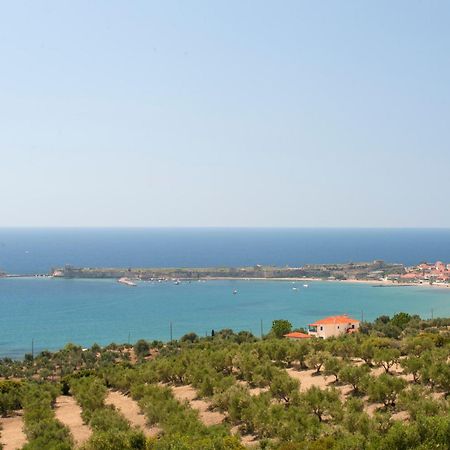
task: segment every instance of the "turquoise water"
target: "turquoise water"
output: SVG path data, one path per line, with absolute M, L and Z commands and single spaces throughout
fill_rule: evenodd
M 173 337 L 177 338 L 188 332 L 193 331 L 200 335 L 223 328 L 231 328 L 235 330 L 249 330 L 259 336 L 261 319 L 266 333 L 273 319 L 287 318 L 298 328 L 326 315 L 347 313 L 359 319 L 363 310 L 365 320 L 372 320 L 378 316 L 403 311 L 420 314 L 424 318 L 430 317 L 432 308 L 435 316 L 450 316 L 450 289 L 410 287 L 374 287 L 370 285 L 322 282 L 309 282 L 309 288 L 304 288 L 302 282 L 260 281 L 233 280 L 184 283 L 177 285 L 170 283 L 141 283 L 136 287 L 128 287 L 111 280 L 74 280 L 22 278 L 18 279 L 0 279 L 0 356 L 20 357 L 31 350 L 32 339 L 37 351 L 44 349 L 55 350 L 70 341 L 87 347 L 94 343 L 127 342 L 130 334 L 131 343 L 140 338 L 166 340 L 170 338 L 170 322 L 172 322 Z M 233 295 L 233 289 L 238 289 L 238 295 Z

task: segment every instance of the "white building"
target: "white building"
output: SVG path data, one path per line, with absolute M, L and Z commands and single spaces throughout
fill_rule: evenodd
M 308 325 L 308 333 L 309 335 L 325 339 L 329 337 L 356 332 L 358 330 L 360 322 L 346 315 L 340 316 L 333 316 L 322 319 L 317 321 L 313 323 Z

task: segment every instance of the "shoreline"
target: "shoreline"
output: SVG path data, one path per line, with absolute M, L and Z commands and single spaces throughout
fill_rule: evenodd
M 300 282 L 304 281 L 317 282 L 353 284 L 372 284 L 374 287 L 382 285 L 382 287 L 419 287 L 442 288 L 450 288 L 450 284 L 422 283 L 395 282 L 386 280 L 367 280 L 355 279 L 335 280 L 331 280 L 319 278 L 301 277 L 284 278 L 250 277 L 245 278 L 239 277 L 207 277 L 199 279 L 206 281 L 209 280 L 232 280 L 255 281 L 285 281 Z
M 228 280 L 233 281 L 269 281 L 292 282 L 318 282 L 331 283 L 354 284 L 368 284 L 374 287 L 419 287 L 441 289 L 450 289 L 450 283 L 446 284 L 434 283 L 419 283 L 397 282 L 386 280 L 368 280 L 356 279 L 332 280 L 320 278 L 306 277 L 219 277 L 208 277 L 178 279 L 180 282 L 193 281 L 224 281 Z M 113 277 L 98 278 L 80 277 L 67 278 L 49 275 L 45 276 L 27 275 L 16 275 L 10 276 L 8 275 L 0 278 L 7 279 L 59 279 L 82 280 L 91 280 L 104 281 L 109 280 L 118 282 L 118 279 Z M 141 281 L 145 282 L 148 280 L 140 280 L 137 278 L 131 278 L 132 281 Z M 173 280 L 166 280 L 165 282 L 170 282 Z

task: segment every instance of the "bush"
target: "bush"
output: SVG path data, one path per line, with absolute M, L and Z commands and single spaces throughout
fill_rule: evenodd
M 24 389 L 23 396 L 24 418 L 25 425 L 24 429 L 29 442 L 22 448 L 25 450 L 40 450 L 44 449 L 59 450 L 70 450 L 73 445 L 72 439 L 69 430 L 58 421 L 56 420 L 52 406 L 58 392 L 56 386 L 45 384 L 29 384 Z
M 0 381 L 0 417 L 7 417 L 12 411 L 16 410 L 21 409 L 21 399 L 22 383 L 8 380 Z
M 106 432 L 110 430 L 124 431 L 128 430 L 130 426 L 127 420 L 112 407 L 110 405 L 109 407 L 99 408 L 95 409 L 91 414 L 89 425 L 94 431 L 102 431 Z
M 369 367 L 365 365 L 358 366 L 351 364 L 347 364 L 342 367 L 340 371 L 340 378 L 343 383 L 347 383 L 352 385 L 353 391 L 356 394 L 364 390 L 367 385 L 368 375 L 370 371 Z
M 272 328 L 271 330 L 275 337 L 279 338 L 283 338 L 284 335 L 290 333 L 292 329 L 292 324 L 287 320 L 274 320 L 272 324 Z
M 71 384 L 71 390 L 82 408 L 83 412 L 82 413 L 83 420 L 88 424 L 93 414 L 97 409 L 104 407 L 104 402 L 106 395 L 106 387 L 98 378 L 92 377 L 87 377 L 74 380 Z
M 148 355 L 150 351 L 150 346 L 148 342 L 146 340 L 140 339 L 135 343 L 134 348 L 135 353 L 137 357 L 141 359 Z
M 99 432 L 93 434 L 86 444 L 85 443 L 81 450 L 145 450 L 147 447 L 146 440 L 143 434 L 136 430 L 124 430 L 112 429 L 110 430 L 106 430 Z
M 181 337 L 180 341 L 182 342 L 186 342 L 193 343 L 197 341 L 198 341 L 199 338 L 197 334 L 193 332 L 189 333 L 188 333 Z
M 380 402 L 387 406 L 395 407 L 398 394 L 403 390 L 406 384 L 405 380 L 386 374 L 382 374 L 377 377 L 371 377 L 368 387 L 368 391 L 369 397 L 372 402 Z
M 301 397 L 301 401 L 308 412 L 313 414 L 318 418 L 319 422 L 322 422 L 325 415 L 328 415 L 335 418 L 339 417 L 341 410 L 341 403 L 339 399 L 339 393 L 334 389 L 321 389 L 315 386 L 311 386 Z

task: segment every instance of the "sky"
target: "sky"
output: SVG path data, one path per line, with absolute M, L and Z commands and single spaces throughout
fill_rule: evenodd
M 212 226 L 231 227 L 450 227 L 449 195 L 450 191 L 450 2 L 441 1 L 245 1 L 117 1 L 113 0 L 45 1 L 0 1 L 0 226 L 109 226 L 174 227 Z

